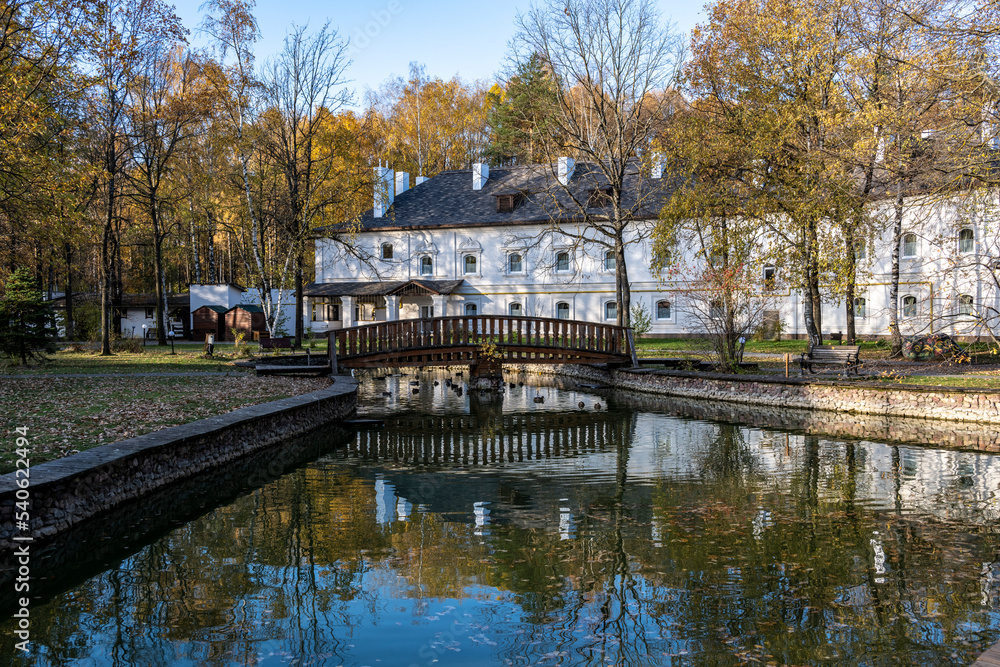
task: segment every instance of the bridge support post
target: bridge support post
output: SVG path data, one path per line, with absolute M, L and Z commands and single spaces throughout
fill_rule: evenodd
M 336 344 L 337 343 L 335 333 L 333 330 L 328 332 L 328 350 L 330 371 L 331 375 L 335 375 L 339 374 Z

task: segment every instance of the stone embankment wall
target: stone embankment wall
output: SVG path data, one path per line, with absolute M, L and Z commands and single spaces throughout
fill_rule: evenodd
M 240 409 L 220 416 L 208 418 L 95 448 L 71 456 L 29 468 L 30 534 L 34 539 L 47 538 L 96 515 L 188 478 L 272 446 L 286 439 L 351 416 L 356 411 L 357 383 L 353 378 L 336 377 L 330 387 L 298 396 Z M 17 472 L 0 476 L 0 551 L 13 548 L 13 537 L 28 535 L 16 527 L 14 513 L 18 483 Z
M 523 366 L 524 371 L 576 377 L 618 388 L 689 398 L 782 408 L 813 410 L 870 415 L 996 424 L 1000 423 L 1000 391 L 909 385 L 889 385 L 867 382 L 713 374 L 644 369 L 608 371 L 590 366 L 552 366 Z

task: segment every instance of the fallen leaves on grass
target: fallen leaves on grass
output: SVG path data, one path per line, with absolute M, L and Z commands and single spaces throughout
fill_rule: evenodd
M 72 378 L 36 376 L 0 380 L 0 432 L 12 433 L 14 428 L 23 426 L 28 428 L 32 465 L 171 426 L 225 413 L 236 409 L 313 391 L 329 385 L 329 380 L 321 378 L 265 377 L 248 376 L 236 377 L 88 377 Z M 2 448 L 0 455 L 0 473 L 12 471 L 13 448 Z

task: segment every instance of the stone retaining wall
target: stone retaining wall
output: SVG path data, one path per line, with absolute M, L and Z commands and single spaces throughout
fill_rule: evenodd
M 553 366 L 523 366 L 524 371 L 577 377 L 619 388 L 681 397 L 785 408 L 871 415 L 996 424 L 1000 423 L 1000 391 L 909 385 L 889 385 L 865 382 L 697 373 L 679 371 L 629 370 L 608 371 L 590 366 Z
M 354 379 L 337 377 L 330 387 L 298 396 L 249 407 L 99 447 L 29 468 L 30 532 L 34 539 L 47 538 L 100 513 L 252 453 L 261 451 L 281 441 L 353 415 L 356 409 L 357 383 Z M 13 548 L 13 537 L 28 535 L 15 527 L 14 513 L 18 484 L 17 472 L 0 476 L 0 551 Z

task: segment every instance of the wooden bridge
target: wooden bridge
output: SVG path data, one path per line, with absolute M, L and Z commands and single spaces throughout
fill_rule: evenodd
M 484 315 L 390 321 L 330 331 L 331 367 L 344 368 L 469 365 L 475 368 L 482 365 L 497 366 L 502 363 L 523 364 L 598 363 L 631 364 L 634 358 L 631 330 L 620 326 L 561 319 Z

